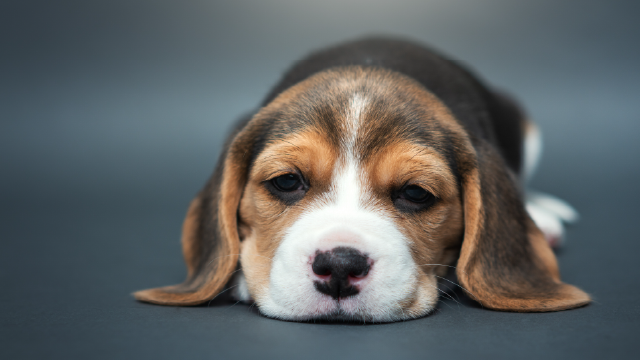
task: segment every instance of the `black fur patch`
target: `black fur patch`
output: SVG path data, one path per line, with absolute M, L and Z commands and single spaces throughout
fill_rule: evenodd
M 521 115 L 514 106 L 503 97 L 492 92 L 471 73 L 457 63 L 427 48 L 408 41 L 380 38 L 372 38 L 343 44 L 314 53 L 300 61 L 286 73 L 265 99 L 263 105 L 270 103 L 275 97 L 290 87 L 317 73 L 331 68 L 357 65 L 383 68 L 404 74 L 415 80 L 435 95 L 448 107 L 459 122 L 471 133 L 497 146 L 513 172 L 519 173 L 521 165 L 521 139 L 522 135 L 520 119 Z

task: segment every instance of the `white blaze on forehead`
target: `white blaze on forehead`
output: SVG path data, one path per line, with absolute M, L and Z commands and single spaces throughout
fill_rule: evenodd
M 355 210 L 359 208 L 361 198 L 365 191 L 363 184 L 355 146 L 362 115 L 367 105 L 368 101 L 363 95 L 356 93 L 351 99 L 345 121 L 344 148 L 345 152 L 342 157 L 336 164 L 334 171 L 333 182 L 330 195 L 336 206 L 341 209 L 348 210 Z
M 356 158 L 355 149 L 354 149 L 358 131 L 361 123 L 361 118 L 368 103 L 368 99 L 364 95 L 357 93 L 352 96 L 352 97 L 349 103 L 349 107 L 346 115 L 345 124 L 345 143 L 347 154 Z
M 356 146 L 358 134 L 368 102 L 367 97 L 356 93 L 351 98 L 344 113 L 341 153 L 333 171 L 332 180 L 329 190 L 306 207 L 302 214 L 287 231 L 273 258 L 268 295 L 258 299 L 261 310 L 267 315 L 288 319 L 304 319 L 330 314 L 340 309 L 355 318 L 372 318 L 379 322 L 405 318 L 399 304 L 410 297 L 416 296 L 417 280 L 417 269 L 411 255 L 407 240 L 384 210 L 366 207 L 366 199 L 371 196 L 359 161 Z M 373 265 L 358 295 L 338 302 L 315 289 L 311 265 L 316 252 L 329 250 L 338 246 L 350 246 L 368 255 Z M 426 303 L 432 303 L 438 294 L 428 293 L 427 298 Z

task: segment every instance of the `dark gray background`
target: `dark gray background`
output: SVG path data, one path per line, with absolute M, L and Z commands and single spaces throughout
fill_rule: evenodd
M 53 1 L 3 0 L 0 4 L 0 358 L 313 358 L 519 358 L 546 359 L 630 357 L 638 352 L 640 301 L 638 217 L 640 86 L 640 1 L 397 0 L 393 1 L 228 1 Z M 396 34 L 426 42 L 473 67 L 483 78 L 517 96 L 546 133 L 544 161 L 533 185 L 570 201 L 581 211 L 582 221 L 570 230 L 568 246 L 558 255 L 564 280 L 591 293 L 596 302 L 582 309 L 555 313 L 523 314 L 487 311 L 465 300 L 441 302 L 437 313 L 423 319 L 386 325 L 304 324 L 270 320 L 243 306 L 217 302 L 210 307 L 180 308 L 153 306 L 135 302 L 128 294 L 137 289 L 181 282 L 185 274 L 179 247 L 180 226 L 189 201 L 210 174 L 231 121 L 256 106 L 287 67 L 311 49 L 367 34 Z

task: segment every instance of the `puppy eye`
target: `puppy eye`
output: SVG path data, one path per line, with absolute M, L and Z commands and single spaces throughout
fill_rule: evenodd
M 414 185 L 404 187 L 401 193 L 401 196 L 410 201 L 417 203 L 423 203 L 430 199 L 429 198 L 434 196 L 431 193 L 418 186 Z
M 292 174 L 286 174 L 277 177 L 271 180 L 274 187 L 278 190 L 284 192 L 289 192 L 297 190 L 301 188 L 302 183 L 299 176 Z
M 297 174 L 290 174 L 285 174 L 264 182 L 266 189 L 275 197 L 287 205 L 293 205 L 303 198 L 309 188 L 309 186 L 301 176 Z
M 435 203 L 436 198 L 433 194 L 419 186 L 415 185 L 408 185 L 397 191 L 393 196 L 394 205 L 401 211 L 406 212 L 415 212 L 427 209 Z

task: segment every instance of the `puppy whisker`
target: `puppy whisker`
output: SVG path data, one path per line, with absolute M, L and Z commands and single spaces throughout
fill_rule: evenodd
M 234 285 L 222 291 L 215 296 L 208 302 L 207 307 L 209 307 L 212 301 L 216 299 L 217 297 L 226 292 L 238 286 L 239 285 Z
M 239 300 L 237 301 L 232 305 L 225 309 L 227 310 L 231 309 L 233 307 L 242 301 L 243 300 Z
M 446 288 L 446 290 L 445 290 L 448 294 L 452 294 L 455 295 L 457 300 L 458 300 L 459 302 L 460 298 L 455 290 L 455 288 L 453 288 L 447 284 L 441 283 L 438 284 L 439 287 L 442 286 Z M 441 277 L 436 276 L 436 277 L 441 278 Z
M 470 295 L 477 301 L 477 299 L 474 294 L 467 289 L 463 287 L 457 283 L 445 278 L 440 276 L 434 275 L 436 277 L 443 280 L 448 282 L 458 287 Z
M 450 299 L 457 303 L 459 309 L 460 305 L 460 302 L 456 301 L 452 296 L 448 294 L 444 291 L 440 289 L 436 286 L 430 285 L 432 284 L 426 284 L 429 286 L 436 289 L 436 290 L 440 292 L 446 296 Z M 452 308 L 449 304 L 443 302 L 443 304 L 445 304 Z
M 472 292 L 458 284 L 448 279 L 434 275 L 435 276 L 442 279 L 447 281 L 459 287 L 467 293 L 472 296 L 472 297 L 475 301 L 479 302 L 479 299 Z M 458 270 L 456 266 L 440 264 L 423 264 L 417 266 L 442 266 L 452 268 Z M 461 269 L 459 270 L 468 275 L 464 270 Z
M 467 293 L 468 294 L 477 302 L 482 306 L 482 305 L 477 297 L 472 292 L 460 285 L 450 280 L 440 276 L 434 275 L 436 277 L 446 281 L 452 284 L 457 286 Z

